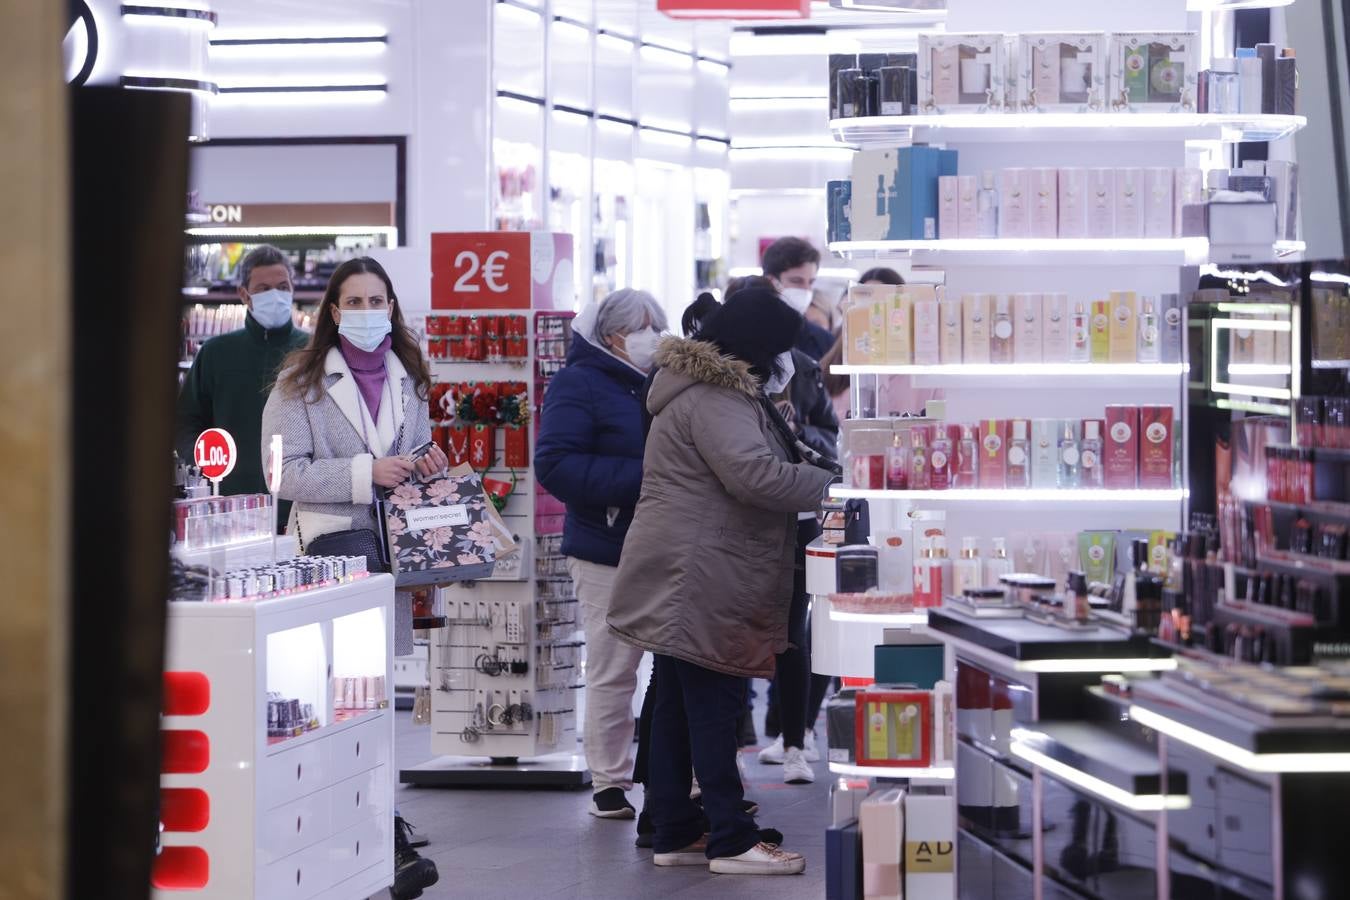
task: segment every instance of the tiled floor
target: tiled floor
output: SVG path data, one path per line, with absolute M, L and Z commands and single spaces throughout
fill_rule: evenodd
M 780 877 L 715 876 L 700 868 L 657 868 L 650 862 L 650 851 L 635 849 L 633 822 L 598 820 L 587 813 L 590 791 L 522 791 L 398 787 L 399 810 L 432 840 L 421 852 L 437 862 L 441 881 L 422 895 L 428 900 L 467 898 L 474 900 L 530 900 L 534 898 L 585 898 L 599 900 L 677 896 L 681 898 L 820 900 L 824 897 L 824 836 L 827 814 L 828 773 L 823 762 L 816 764 L 817 782 L 809 786 L 784 786 L 780 766 L 760 766 L 752 751 L 745 756 L 752 786 L 747 795 L 761 803 L 760 824 L 783 831 L 786 848 L 806 854 L 808 862 L 804 875 Z M 396 747 L 400 766 L 416 765 L 430 757 L 427 731 L 413 725 L 409 713 L 398 713 Z M 640 806 L 640 792 L 629 797 Z

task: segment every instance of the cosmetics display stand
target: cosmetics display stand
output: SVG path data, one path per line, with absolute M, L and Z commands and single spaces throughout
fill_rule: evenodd
M 392 677 L 393 577 L 374 574 L 343 583 L 256 602 L 177 602 L 168 604 L 168 620 L 160 816 L 164 829 L 155 870 L 155 898 L 178 896 L 184 889 L 201 898 L 323 898 L 365 900 L 393 883 L 393 714 L 387 703 Z M 279 698 L 312 708 L 310 721 L 291 725 L 285 738 L 268 715 Z M 359 701 L 343 695 L 343 687 L 354 680 L 375 688 Z
M 498 428 L 490 466 L 477 466 L 486 480 L 512 485 L 501 515 L 522 549 L 521 558 L 499 563 L 492 578 L 437 588 L 437 604 L 447 624 L 430 631 L 431 750 L 438 757 L 400 772 L 402 783 L 426 786 L 496 786 L 580 788 L 590 784 L 590 774 L 577 750 L 577 702 L 583 682 L 584 644 L 571 580 L 558 550 L 563 507 L 536 483 L 532 456 L 547 382 L 563 365 L 570 338 L 571 300 L 558 304 L 536 281 L 530 306 L 496 309 L 464 305 L 428 314 L 427 341 L 451 345 L 459 336 L 439 337 L 440 321 L 453 332 L 450 316 L 463 321 L 493 317 L 526 325 L 510 358 L 450 359 L 440 348 L 430 353 L 434 382 L 449 394 L 432 413 L 434 429 L 452 460 L 463 453 L 478 454 L 481 448 L 461 444 L 454 427 L 464 423 L 459 399 L 477 384 L 513 384 L 524 388 L 526 450 L 509 457 L 503 429 Z

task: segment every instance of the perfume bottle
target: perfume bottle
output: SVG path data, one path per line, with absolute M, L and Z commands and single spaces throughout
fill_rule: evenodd
M 933 538 L 933 557 L 938 574 L 937 581 L 937 590 L 933 605 L 938 606 L 942 605 L 944 598 L 952 583 L 953 576 L 952 569 L 952 562 L 948 557 L 945 536 L 939 535 Z
M 990 334 L 990 363 L 1011 363 L 1014 359 L 1014 329 L 1011 312 L 1011 298 L 1006 295 L 998 295 L 995 299 L 993 317 Z
M 1061 425 L 1061 434 L 1058 444 L 1058 469 L 1057 486 L 1062 489 L 1080 487 L 1080 455 L 1078 443 L 1077 430 L 1073 422 L 1067 421 Z
M 1156 313 L 1151 299 L 1144 299 L 1142 309 L 1138 317 L 1137 329 L 1137 349 L 1136 360 L 1141 363 L 1157 363 L 1160 359 L 1159 332 Z
M 952 442 L 944 426 L 938 425 L 932 439 L 929 457 L 929 476 L 930 488 L 934 490 L 945 490 L 951 487 L 952 473 Z
M 1070 362 L 1085 363 L 1091 360 L 1089 325 L 1089 318 L 1082 302 L 1075 303 L 1071 324 L 1072 338 L 1070 349 Z
M 994 238 L 998 236 L 998 210 L 999 202 L 995 179 L 995 172 L 991 170 L 984 170 L 981 175 L 981 186 L 977 196 L 977 207 L 976 238 Z
M 983 571 L 982 562 L 978 554 L 977 539 L 973 537 L 963 537 L 960 557 L 952 562 L 952 594 L 962 597 L 967 589 L 973 590 L 982 587 Z
M 910 490 L 930 490 L 930 465 L 929 452 L 927 444 L 927 428 L 922 426 L 913 426 L 911 430 L 910 475 Z
M 978 486 L 978 466 L 979 447 L 974 428 L 968 425 L 961 425 L 956 446 L 956 461 L 952 479 L 954 488 L 973 488 Z
M 1103 488 L 1103 471 L 1101 458 L 1102 446 L 1100 431 L 1100 423 L 1096 420 L 1086 420 L 1083 425 L 1083 436 L 1079 450 L 1079 477 L 1081 488 Z
M 903 490 L 908 488 L 909 480 L 909 452 L 903 441 L 903 433 L 898 431 L 894 433 L 892 445 L 887 449 L 886 474 L 886 488 L 893 490 Z
M 992 539 L 993 547 L 992 555 L 984 560 L 984 582 L 984 586 L 998 586 L 1003 575 L 1011 574 L 1014 567 L 1006 546 L 1006 539 L 1002 537 L 996 537 Z
M 1012 420 L 1008 449 L 1005 483 L 1008 488 L 1026 488 L 1030 486 L 1030 450 L 1028 434 L 1028 422 L 1024 419 Z

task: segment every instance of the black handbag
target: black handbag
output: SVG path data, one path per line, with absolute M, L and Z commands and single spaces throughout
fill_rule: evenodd
M 300 518 L 298 512 L 295 519 L 297 536 L 306 555 L 319 556 L 364 556 L 367 560 L 367 571 L 371 573 L 389 573 L 391 570 L 387 536 L 383 527 L 377 529 L 352 529 L 324 534 L 306 543 L 300 530 Z M 376 501 L 371 506 L 377 523 L 385 522 L 383 490 L 375 488 Z

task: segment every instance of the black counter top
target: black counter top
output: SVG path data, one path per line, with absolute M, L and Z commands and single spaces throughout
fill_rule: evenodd
M 975 618 L 948 607 L 928 610 L 928 626 L 932 630 L 981 647 L 1016 661 L 1080 659 L 1115 659 L 1166 658 L 1172 654 L 1155 645 L 1146 637 L 1133 635 L 1121 629 L 1100 624 L 1081 630 L 1070 630 L 1024 618 Z
M 1164 794 L 1164 778 L 1156 746 L 1145 745 L 1126 739 L 1118 732 L 1095 724 L 1082 722 L 1040 722 L 1021 736 L 1022 743 L 1056 761 L 1137 796 Z M 1166 776 L 1166 793 L 1179 796 L 1187 793 L 1187 777 L 1182 771 L 1170 770 Z

